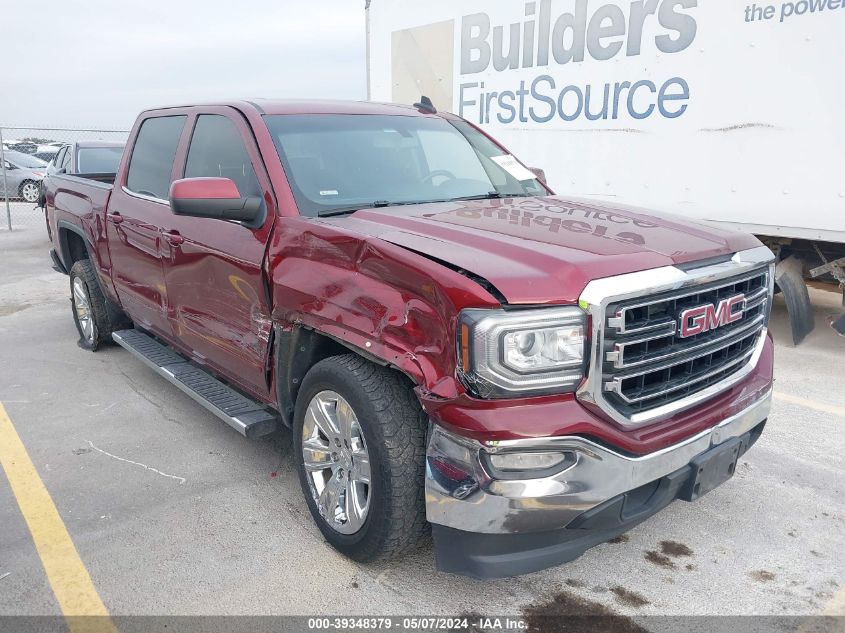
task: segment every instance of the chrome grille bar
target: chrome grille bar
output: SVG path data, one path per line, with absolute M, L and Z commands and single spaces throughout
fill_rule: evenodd
M 592 316 L 593 353 L 587 379 L 577 393 L 580 399 L 596 404 L 612 419 L 624 427 L 633 428 L 667 417 L 711 398 L 744 378 L 756 365 L 765 339 L 773 285 L 773 255 L 763 246 L 734 254 L 729 260 L 696 268 L 671 266 L 590 282 L 579 300 Z M 705 306 L 710 310 L 706 327 L 693 330 L 694 320 L 683 323 L 685 337 L 680 336 L 680 317 L 694 319 Z M 729 316 L 739 315 L 739 305 L 725 302 L 741 293 L 741 319 L 727 319 L 721 309 L 724 305 L 736 306 Z
M 665 337 L 664 335 L 643 338 L 614 344 L 614 351 L 607 353 L 607 360 L 613 362 L 615 368 L 623 369 L 641 366 L 669 359 L 677 356 L 679 352 L 673 351 L 636 361 L 626 362 L 624 358 L 625 347 Z M 685 347 L 684 354 L 704 349 L 735 338 L 737 334 L 759 331 L 765 325 L 765 315 L 761 314 L 718 337 Z M 760 305 L 760 301 L 756 305 Z
M 669 317 L 650 323 L 635 327 L 629 327 L 627 324 L 629 312 L 662 303 L 688 297 L 692 294 L 688 291 L 682 291 L 658 298 L 626 305 L 617 310 L 614 315 L 607 320 L 607 328 L 615 330 L 615 334 L 628 335 L 662 329 L 675 331 L 675 320 Z M 727 283 L 709 288 L 708 291 L 718 291 L 727 287 L 753 279 L 761 275 L 766 270 L 758 270 L 726 281 Z M 767 293 L 760 295 L 765 297 Z
M 747 351 L 736 357 L 730 361 L 719 366 L 715 369 L 702 375 L 687 379 L 682 383 L 662 388 L 656 391 L 650 392 L 645 395 L 630 397 L 625 394 L 621 387 L 622 381 L 628 378 L 617 377 L 605 384 L 605 391 L 615 391 L 621 399 L 630 404 L 640 402 L 677 391 L 685 388 L 692 384 L 696 384 L 745 361 L 753 352 L 753 347 Z

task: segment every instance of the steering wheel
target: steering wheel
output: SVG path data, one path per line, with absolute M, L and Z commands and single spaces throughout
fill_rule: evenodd
M 436 177 L 441 176 L 451 180 L 458 179 L 452 172 L 444 169 L 439 169 L 431 172 L 429 174 L 422 178 L 421 183 L 429 183 Z

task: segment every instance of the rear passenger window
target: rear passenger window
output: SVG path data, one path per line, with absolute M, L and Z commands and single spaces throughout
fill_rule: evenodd
M 180 136 L 186 119 L 185 115 L 150 118 L 143 122 L 134 145 L 127 177 L 127 188 L 135 193 L 150 196 L 164 200 L 168 198 L 172 169 Z
M 262 196 L 262 192 L 250 159 L 239 133 L 233 122 L 225 116 L 217 115 L 200 115 L 198 119 L 193 133 L 186 163 L 184 177 L 225 177 L 234 181 L 243 197 Z

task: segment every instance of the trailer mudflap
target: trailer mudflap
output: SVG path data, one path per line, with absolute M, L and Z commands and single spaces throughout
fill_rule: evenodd
M 775 274 L 775 280 L 784 297 L 788 312 L 792 333 L 793 343 L 797 345 L 815 328 L 815 322 L 807 286 L 803 276 L 803 265 L 800 259 L 792 255 L 776 263 Z

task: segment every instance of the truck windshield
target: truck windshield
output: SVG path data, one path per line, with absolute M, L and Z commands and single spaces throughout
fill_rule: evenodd
M 83 147 L 78 149 L 78 171 L 81 173 L 116 173 L 123 151 L 123 147 L 93 147 L 85 148 Z
M 319 115 L 277 115 L 265 117 L 302 214 L 310 216 L 329 215 L 357 208 L 476 198 L 545 195 L 548 191 L 526 168 L 485 136 L 463 121 L 451 121 L 437 117 L 386 115 Z

